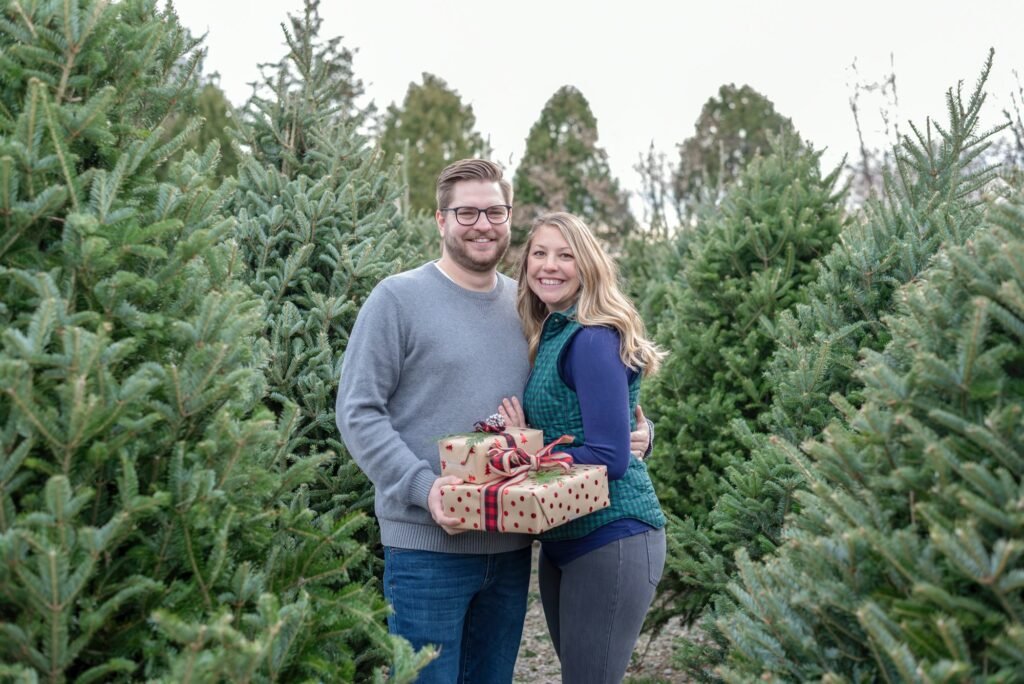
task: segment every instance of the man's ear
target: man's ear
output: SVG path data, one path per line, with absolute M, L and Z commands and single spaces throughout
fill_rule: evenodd
M 440 235 L 444 236 L 445 219 L 444 214 L 439 210 L 435 212 L 435 221 L 437 225 Z

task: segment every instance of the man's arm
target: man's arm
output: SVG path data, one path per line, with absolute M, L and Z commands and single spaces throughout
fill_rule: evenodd
M 439 502 L 441 485 L 455 483 L 436 476 L 430 466 L 411 451 L 393 427 L 388 410 L 388 400 L 398 386 L 405 357 L 404 346 L 405 339 L 399 307 L 392 294 L 379 287 L 373 291 L 360 310 L 349 338 L 342 367 L 336 404 L 336 422 L 344 442 L 354 460 L 379 491 L 388 498 L 427 509 L 442 526 L 458 521 L 443 516 L 439 505 L 430 505 L 431 498 Z
M 644 460 L 649 457 L 653 449 L 654 439 L 654 425 L 643 413 L 641 406 L 638 404 L 635 411 L 637 429 L 630 433 L 630 449 L 633 455 L 642 460 Z

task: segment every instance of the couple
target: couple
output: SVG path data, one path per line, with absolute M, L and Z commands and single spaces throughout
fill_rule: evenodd
M 438 437 L 466 430 L 497 408 L 509 424 L 543 429 L 546 443 L 564 433 L 576 437 L 572 447 L 560 449 L 581 463 L 608 465 L 611 506 L 542 534 L 539 580 L 546 621 L 562 667 L 563 682 L 616 682 L 622 679 L 665 561 L 664 520 L 644 465 L 629 450 L 648 441 L 646 428 L 630 435 L 641 375 L 655 370 L 663 354 L 645 337 L 641 319 L 617 287 L 615 265 L 580 219 L 562 212 L 538 218 L 528 237 L 516 283 L 495 270 L 509 244 L 513 188 L 496 163 L 469 158 L 450 165 L 438 176 L 436 221 L 443 241 L 442 259 L 385 279 L 374 289 L 359 312 L 344 358 L 336 407 L 338 428 L 351 455 L 375 486 L 375 505 L 385 556 L 384 595 L 393 608 L 388 629 L 416 646 L 438 645 L 440 656 L 422 671 L 419 682 L 511 682 L 523 627 L 531 565 L 531 536 L 456 530 L 440 505 L 440 487 L 461 481 L 439 476 Z

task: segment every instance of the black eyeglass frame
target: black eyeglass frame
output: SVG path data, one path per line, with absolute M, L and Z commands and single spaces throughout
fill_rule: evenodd
M 512 206 L 507 204 L 496 204 L 483 209 L 477 207 L 465 206 L 441 208 L 442 213 L 450 211 L 455 213 L 456 222 L 463 226 L 470 227 L 477 224 L 482 213 L 491 225 L 499 225 L 510 220 L 511 214 Z M 500 207 L 506 210 L 506 215 L 503 220 L 496 222 L 492 221 L 487 215 L 487 212 L 496 207 Z M 473 220 L 468 223 L 462 221 L 459 217 L 458 211 L 472 209 L 476 211 L 477 213 Z

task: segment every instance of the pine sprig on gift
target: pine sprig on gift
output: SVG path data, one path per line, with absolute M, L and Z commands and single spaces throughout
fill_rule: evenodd
M 475 446 L 489 439 L 493 438 L 493 433 L 474 432 L 469 433 L 454 433 L 445 435 L 438 437 L 436 441 L 456 439 L 465 439 L 467 446 Z
M 546 484 L 558 480 L 564 473 L 564 471 L 557 469 L 544 469 L 536 471 L 531 474 L 531 478 L 537 483 Z
M 484 426 L 492 428 L 498 431 L 504 430 L 506 426 L 504 419 L 500 414 L 495 413 L 483 421 L 478 421 L 474 426 L 476 430 L 470 433 L 455 433 L 446 435 L 439 437 L 436 441 L 452 439 L 465 439 L 468 446 L 476 446 L 491 437 L 495 433 L 485 431 L 481 428 Z

